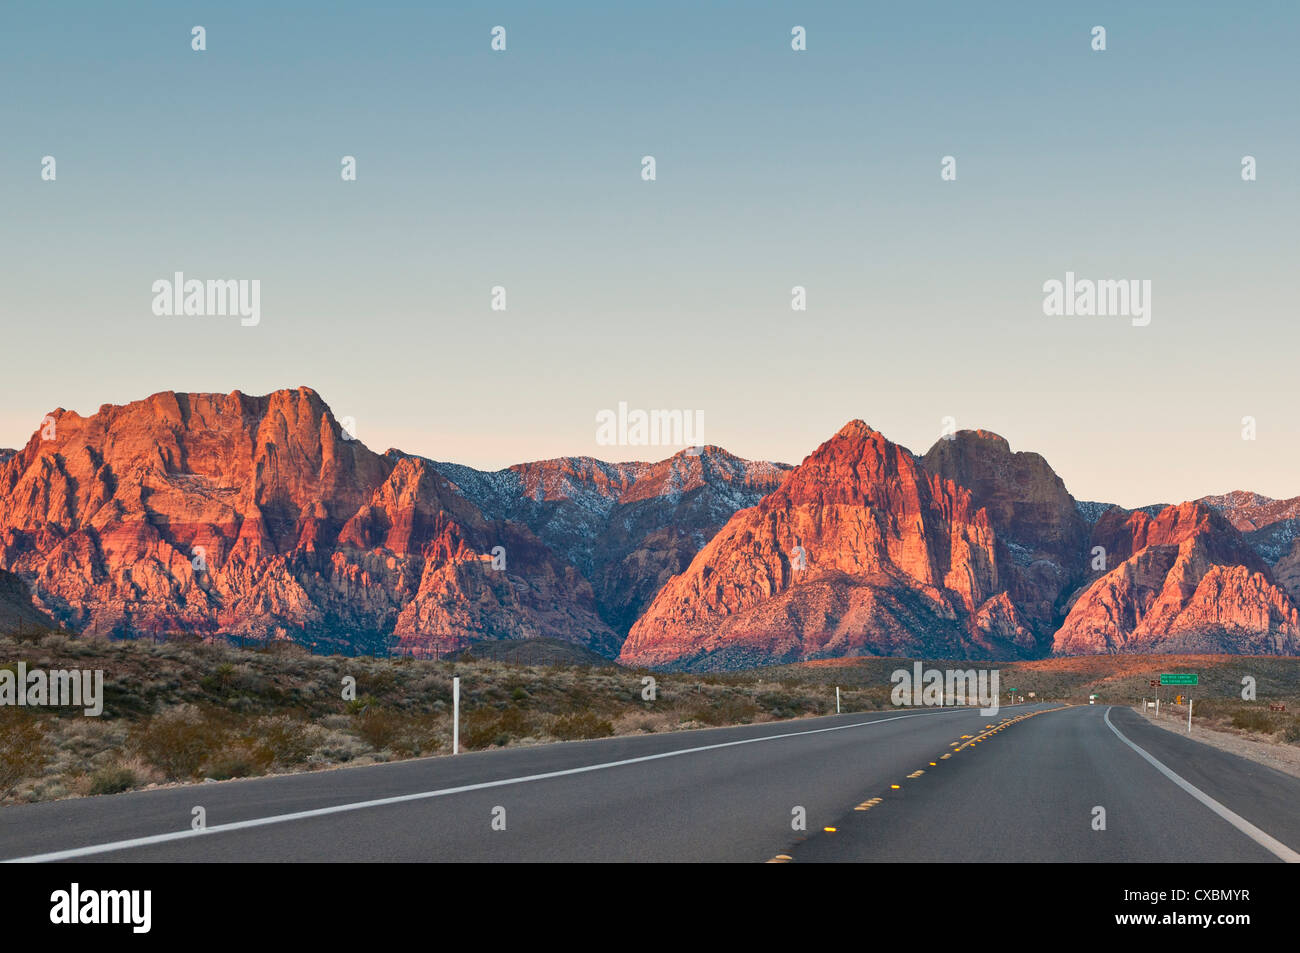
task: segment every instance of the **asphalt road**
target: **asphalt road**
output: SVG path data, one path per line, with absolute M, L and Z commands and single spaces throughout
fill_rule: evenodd
M 1007 707 L 991 718 L 969 709 L 905 710 L 474 753 L 318 773 L 197 785 L 0 809 L 0 859 L 196 862 L 269 861 L 820 861 L 1277 861 L 1300 849 L 1299 780 L 1150 726 L 1129 709 L 1102 707 Z M 195 807 L 205 812 L 206 831 L 190 827 Z M 1106 830 L 1093 830 L 1098 805 L 1106 810 Z M 793 830 L 796 807 L 806 814 L 806 830 Z

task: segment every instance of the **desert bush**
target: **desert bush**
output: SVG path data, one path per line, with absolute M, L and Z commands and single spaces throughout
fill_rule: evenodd
M 155 716 L 146 722 L 135 732 L 132 743 L 143 759 L 161 770 L 169 779 L 178 780 L 197 777 L 204 762 L 212 752 L 218 751 L 226 740 L 227 732 L 225 728 L 192 705 L 182 705 Z
M 578 740 L 608 737 L 614 735 L 614 727 L 610 720 L 601 718 L 593 712 L 585 711 L 561 716 L 554 721 L 551 732 L 556 737 L 563 740 Z
M 139 784 L 139 778 L 135 771 L 128 766 L 119 763 L 101 767 L 90 776 L 88 794 L 93 795 L 100 795 L 120 793 L 129 790 Z
M 346 707 L 349 714 L 357 715 L 362 713 L 369 709 L 377 707 L 379 703 L 377 698 L 369 694 L 347 701 Z
M 245 742 L 237 742 L 214 752 L 205 760 L 203 775 L 216 780 L 225 780 L 256 775 L 264 773 L 264 766 L 257 750 L 251 745 Z
M 712 700 L 709 704 L 701 706 L 692 711 L 689 718 L 704 724 L 716 726 L 748 723 L 760 713 L 759 707 L 752 699 L 743 696 L 727 695 Z
M 1194 699 L 1194 715 L 1197 717 L 1211 719 L 1226 717 L 1234 711 L 1230 704 L 1215 698 L 1206 698 L 1204 699 Z
M 401 717 L 392 712 L 378 707 L 368 707 L 357 715 L 354 722 L 357 733 L 366 743 L 377 750 L 387 749 L 396 741 L 403 726 Z
M 476 708 L 462 718 L 461 741 L 467 748 L 476 749 L 507 745 L 512 738 L 524 738 L 534 733 L 535 727 L 525 712 L 512 706 L 500 711 L 490 708 Z
M 1266 711 L 1247 710 L 1235 713 L 1230 721 L 1233 727 L 1251 731 L 1270 733 L 1274 730 L 1273 720 Z
M 232 687 L 235 681 L 236 670 L 234 665 L 227 662 L 218 665 L 212 673 L 200 679 L 200 686 L 207 691 L 224 694 Z
M 254 725 L 250 736 L 256 760 L 265 767 L 275 764 L 291 766 L 305 761 L 315 748 L 314 733 L 309 725 L 303 721 L 287 716 L 279 715 L 260 718 Z
M 45 730 L 38 720 L 25 714 L 15 714 L 5 713 L 0 719 L 0 797 L 9 796 L 23 780 L 37 776 L 41 772 L 48 760 L 45 742 Z

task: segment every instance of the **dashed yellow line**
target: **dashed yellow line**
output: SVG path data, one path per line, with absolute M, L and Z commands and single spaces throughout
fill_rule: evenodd
M 999 726 L 975 736 L 963 735 L 962 739 L 971 739 L 962 744 L 953 743 L 952 747 L 959 751 L 985 740 L 993 734 L 1011 725 L 1035 716 L 1064 708 L 1069 706 L 1058 706 L 1057 708 L 1034 711 L 1021 714 Z
M 964 743 L 954 742 L 949 745 L 957 750 L 942 754 L 938 760 L 948 760 L 955 753 L 987 739 L 1007 727 L 1018 722 L 1037 715 L 1059 710 L 1070 706 L 1063 705 L 1055 708 L 1035 711 L 1022 714 L 1010 719 L 1004 719 L 996 725 L 986 725 L 984 731 L 977 736 L 965 735 L 960 736 Z M 884 801 L 880 796 L 862 802 L 854 807 L 854 812 L 866 812 Z M 777 854 L 765 863 L 791 863 L 793 859 L 789 854 Z M 917 779 L 925 773 L 925 769 L 919 769 L 906 776 L 910 779 Z M 838 829 L 832 826 L 824 826 L 823 831 L 827 833 L 836 833 Z M 901 784 L 890 784 L 890 790 L 901 790 Z M 937 766 L 937 762 L 931 761 L 929 766 Z

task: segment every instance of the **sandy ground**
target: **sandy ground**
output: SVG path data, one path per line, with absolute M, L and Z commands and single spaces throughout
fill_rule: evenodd
M 1197 725 L 1194 717 L 1190 736 L 1194 739 L 1225 751 L 1265 765 L 1293 776 L 1300 777 L 1300 746 L 1258 739 L 1258 734 L 1253 737 L 1232 731 L 1217 730 Z M 1138 712 L 1145 715 L 1148 721 L 1164 729 L 1187 735 L 1185 708 L 1181 714 L 1166 715 L 1163 709 L 1158 719 L 1151 710 L 1144 711 L 1135 707 Z

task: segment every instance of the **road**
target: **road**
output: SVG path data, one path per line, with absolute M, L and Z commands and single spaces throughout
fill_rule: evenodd
M 1300 859 L 1300 780 L 1152 726 L 1127 707 L 1009 706 L 990 718 L 970 709 L 910 709 L 502 750 L 288 776 L 183 786 L 111 796 L 14 806 L 0 810 L 0 859 L 135 862 L 338 861 L 613 861 L 617 862 L 998 861 L 1270 861 Z M 207 829 L 197 833 L 190 827 L 195 808 L 203 808 Z M 796 807 L 806 815 L 806 830 L 793 830 Z M 1095 829 L 1097 807 L 1105 809 L 1105 830 Z

